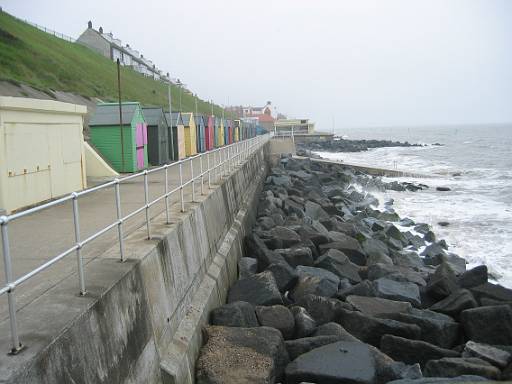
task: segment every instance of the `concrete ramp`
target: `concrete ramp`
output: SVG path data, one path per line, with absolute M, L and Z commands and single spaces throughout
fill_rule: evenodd
M 88 178 L 97 179 L 106 179 L 118 177 L 119 175 L 96 151 L 88 142 L 84 142 L 84 147 L 86 166 L 86 174 Z

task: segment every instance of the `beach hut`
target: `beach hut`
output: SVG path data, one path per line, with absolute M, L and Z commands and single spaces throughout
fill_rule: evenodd
M 184 135 L 184 126 L 182 116 L 180 112 L 172 112 L 172 119 L 170 114 L 167 111 L 165 114 L 168 124 L 172 126 L 172 138 L 171 135 L 171 131 L 169 134 L 169 139 L 168 143 L 170 156 L 173 161 L 177 161 L 186 157 Z
M 182 113 L 183 122 L 184 126 L 184 135 L 186 156 L 192 156 L 197 154 L 196 139 L 196 126 L 194 117 L 193 113 Z
M 207 151 L 213 149 L 214 129 L 215 122 L 215 118 L 212 114 L 207 117 L 207 121 L 205 127 L 205 146 Z
M 233 141 L 236 142 L 240 141 L 240 120 L 234 120 L 233 125 Z
M 225 134 L 226 124 L 225 119 L 222 119 L 221 117 L 220 121 L 219 138 L 219 146 L 224 146 L 225 144 Z
M 232 144 L 233 142 L 233 120 L 228 120 L 228 144 Z
M 169 147 L 168 143 L 169 131 L 167 120 L 161 107 L 143 107 L 143 112 L 147 127 L 147 137 L 148 145 L 147 147 L 149 164 L 154 166 L 164 164 L 169 161 Z
M 205 118 L 203 115 L 199 114 L 194 114 L 194 118 L 196 125 L 196 138 L 197 148 L 198 152 L 203 152 L 206 150 L 205 147 Z
M 214 145 L 215 147 L 219 147 L 222 146 L 223 136 L 223 134 L 222 119 L 215 117 L 215 126 Z
M 135 172 L 147 168 L 148 164 L 147 141 L 147 127 L 141 106 L 138 102 L 125 102 L 121 104 L 122 118 L 120 123 L 119 103 L 104 103 L 98 104 L 96 110 L 89 123 L 90 138 L 91 142 L 103 157 L 107 159 L 115 170 L 119 172 Z

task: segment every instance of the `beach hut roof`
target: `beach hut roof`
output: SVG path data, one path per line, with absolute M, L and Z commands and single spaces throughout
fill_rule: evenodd
M 183 123 L 185 126 L 189 126 L 190 125 L 190 121 L 192 116 L 192 113 L 182 113 Z
M 204 115 L 200 114 L 194 114 L 194 117 L 196 124 L 206 125 L 207 123 L 207 119 Z
M 146 122 L 149 126 L 155 126 L 159 124 L 163 113 L 163 109 L 160 107 L 144 107 L 143 110 L 144 117 Z
M 102 103 L 98 104 L 94 114 L 89 122 L 89 126 L 105 126 L 118 125 L 120 124 L 119 115 L 119 103 Z M 127 125 L 131 124 L 134 114 L 140 106 L 138 102 L 124 102 L 121 104 L 122 114 L 122 119 L 123 125 Z
M 179 112 L 172 112 L 172 126 L 174 127 L 178 125 L 183 125 L 183 123 L 182 114 Z M 170 115 L 169 112 L 165 112 L 165 115 L 168 122 L 171 121 Z

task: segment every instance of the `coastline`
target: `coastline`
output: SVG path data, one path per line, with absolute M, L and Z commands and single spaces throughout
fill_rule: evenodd
M 398 215 L 391 200 L 385 201 L 382 208 L 376 198 L 366 191 L 389 186 L 379 178 L 368 175 L 341 164 L 284 157 L 279 166 L 272 169 L 260 198 L 257 224 L 245 240 L 245 257 L 239 261 L 240 278 L 229 290 L 227 304 L 214 310 L 211 315 L 211 326 L 206 329 L 207 342 L 201 351 L 196 368 L 198 382 L 248 383 L 254 381 L 283 383 L 353 381 L 365 383 L 383 383 L 406 379 L 408 383 L 420 383 L 422 377 L 437 377 L 446 380 L 474 381 L 512 378 L 512 348 L 500 345 L 512 345 L 512 321 L 503 322 L 504 318 L 512 320 L 512 291 L 488 281 L 487 267 L 479 266 L 468 270 L 464 259 L 450 252 L 447 242 L 438 239 L 430 226 Z M 351 361 L 359 367 L 344 365 L 341 361 Z M 483 351 L 492 351 L 490 360 Z M 233 370 L 237 372 L 236 380 L 230 375 Z M 504 358 L 499 362 L 495 361 L 498 355 Z

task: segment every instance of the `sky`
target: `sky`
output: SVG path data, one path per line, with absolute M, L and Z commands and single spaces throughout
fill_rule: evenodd
M 345 127 L 413 126 L 512 122 L 512 0 L 194 0 L 178 1 L 174 0 L 118 1 L 0 0 L 0 5 L 6 11 L 76 38 L 86 29 L 89 20 L 141 52 L 161 69 L 179 79 L 203 99 L 212 99 L 218 104 L 263 106 L 269 100 L 277 111 L 294 118 L 308 118 L 316 122 L 316 130 L 342 132 Z

